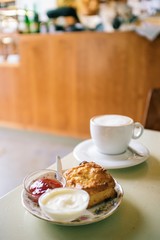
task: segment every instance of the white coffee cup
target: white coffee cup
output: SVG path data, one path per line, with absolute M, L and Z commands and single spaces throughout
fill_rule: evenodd
M 99 116 L 96 116 L 90 119 L 90 131 L 91 137 L 98 151 L 104 154 L 120 154 L 126 151 L 128 146 L 131 139 L 136 139 L 138 138 L 142 135 L 144 127 L 138 122 L 134 122 L 132 118 L 126 116 L 120 115 L 103 115 Z

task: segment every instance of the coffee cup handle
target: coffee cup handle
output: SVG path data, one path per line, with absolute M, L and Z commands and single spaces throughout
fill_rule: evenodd
M 139 138 L 143 133 L 144 128 L 139 122 L 135 122 L 134 125 L 133 133 L 132 138 L 135 139 Z

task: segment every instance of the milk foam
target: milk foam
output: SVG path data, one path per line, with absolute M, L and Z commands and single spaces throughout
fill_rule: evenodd
M 128 117 L 119 115 L 105 115 L 103 116 L 95 117 L 93 120 L 96 124 L 104 126 L 119 126 L 123 125 L 121 126 L 127 125 L 131 123 L 132 123 L 132 119 Z

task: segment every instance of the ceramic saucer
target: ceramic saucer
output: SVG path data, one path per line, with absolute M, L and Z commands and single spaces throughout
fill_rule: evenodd
M 73 153 L 74 157 L 80 162 L 85 161 L 89 161 L 87 162 L 93 161 L 108 169 L 115 169 L 131 167 L 139 164 L 147 160 L 150 154 L 149 155 L 149 150 L 143 145 L 135 140 L 132 140 L 130 143 L 132 150 L 129 148 L 124 153 L 117 155 L 109 155 L 100 153 L 97 149 L 92 140 L 93 139 L 89 139 L 84 141 L 80 143 L 74 148 Z M 136 150 L 134 152 L 133 148 L 134 149 Z M 138 151 L 140 155 L 137 153 Z

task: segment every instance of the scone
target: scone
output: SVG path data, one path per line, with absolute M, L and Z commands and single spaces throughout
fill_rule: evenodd
M 66 181 L 68 187 L 73 187 L 82 189 L 86 191 L 87 191 L 90 196 L 90 200 L 89 203 L 88 208 L 92 207 L 97 204 L 105 200 L 105 199 L 112 198 L 116 196 L 115 186 L 115 182 L 113 178 L 107 171 L 107 170 L 98 165 L 93 162 L 82 162 L 79 166 L 68 169 L 64 174 Z

